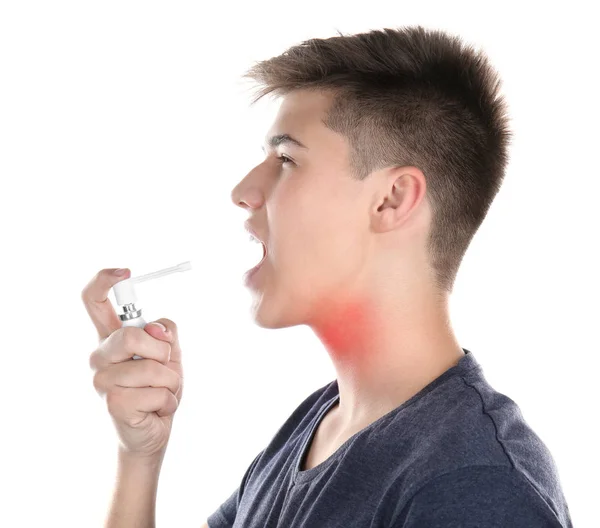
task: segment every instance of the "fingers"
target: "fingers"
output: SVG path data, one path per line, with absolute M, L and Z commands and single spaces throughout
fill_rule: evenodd
M 113 391 L 115 387 L 126 388 L 142 388 L 153 387 L 158 388 L 160 387 L 168 389 L 175 397 L 179 391 L 181 381 L 180 377 L 175 371 L 156 361 L 147 359 L 136 361 L 128 361 L 111 365 L 103 369 L 98 370 L 94 376 L 93 383 L 96 390 L 100 395 L 108 394 Z
M 170 361 L 180 363 L 182 359 L 182 354 L 180 345 L 177 325 L 172 320 L 165 318 L 161 318 L 154 321 L 160 323 L 166 327 L 167 331 L 166 333 L 164 332 L 154 325 L 146 326 L 145 329 L 148 333 L 152 332 L 151 335 L 158 339 L 165 339 L 171 344 L 171 350 Z
M 167 416 L 173 414 L 176 410 L 178 406 L 178 401 L 170 390 L 163 388 L 116 388 L 108 393 L 106 402 L 110 413 L 113 419 L 127 424 L 133 427 L 137 426 L 144 420 L 148 418 L 148 413 L 155 412 L 160 416 Z
M 81 297 L 85 307 L 98 333 L 100 341 L 104 340 L 114 331 L 122 327 L 122 323 L 115 311 L 108 297 L 108 292 L 113 285 L 121 281 L 130 277 L 130 271 L 128 268 L 125 274 L 120 276 L 113 273 L 115 269 L 104 269 L 97 273 L 93 279 L 88 283 L 82 291 Z
M 164 364 L 168 363 L 171 352 L 171 344 L 167 341 L 162 340 L 154 337 L 141 328 L 133 327 L 121 327 L 111 333 L 90 356 L 89 364 L 91 369 L 96 370 L 104 368 L 111 364 L 123 362 L 131 358 L 135 355 L 154 360 L 157 362 Z M 146 325 L 147 328 L 152 325 Z

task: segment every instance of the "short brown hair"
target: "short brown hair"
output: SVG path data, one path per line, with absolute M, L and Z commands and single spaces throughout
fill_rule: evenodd
M 254 64 L 242 77 L 256 81 L 261 85 L 251 104 L 272 92 L 279 97 L 295 90 L 331 91 L 334 97 L 323 125 L 347 137 L 350 145 L 352 177 L 363 180 L 374 170 L 386 167 L 410 165 L 418 167 L 425 174 L 433 218 L 427 246 L 437 288 L 450 293 L 462 259 L 501 185 L 508 160 L 507 148 L 513 133 L 509 130 L 504 99 L 498 93 L 501 82 L 496 72 L 489 64 L 485 53 L 440 30 L 428 30 L 420 25 L 394 29 L 386 28 L 348 36 L 343 34 L 325 39 L 310 39 L 290 48 L 280 55 Z

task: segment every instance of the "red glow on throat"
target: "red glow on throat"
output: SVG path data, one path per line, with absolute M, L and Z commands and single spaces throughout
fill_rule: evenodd
M 345 355 L 356 356 L 357 353 L 366 353 L 363 343 L 373 343 L 373 335 L 376 331 L 373 308 L 368 301 L 363 302 L 354 300 L 344 304 L 332 303 L 326 309 L 322 310 L 318 319 L 313 326 L 320 339 L 329 350 L 331 354 L 335 354 L 339 360 Z M 359 359 L 353 356 L 353 360 Z

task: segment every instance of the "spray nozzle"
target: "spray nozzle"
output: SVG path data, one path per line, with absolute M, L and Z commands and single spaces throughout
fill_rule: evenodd
M 137 298 L 133 284 L 157 278 L 177 272 L 191 270 L 191 261 L 186 261 L 175 266 L 146 274 L 138 277 L 131 277 L 115 284 L 113 288 L 117 304 L 121 306 L 128 304 L 132 304 L 136 302 Z

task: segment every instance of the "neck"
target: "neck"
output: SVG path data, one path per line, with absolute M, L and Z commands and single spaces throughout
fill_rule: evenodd
M 320 315 L 309 324 L 327 350 L 336 371 L 340 397 L 335 413 L 337 426 L 341 430 L 349 430 L 370 423 L 403 403 L 452 366 L 456 365 L 464 353 L 450 327 L 447 306 L 447 296 L 442 298 L 429 289 L 417 288 L 412 295 L 399 296 L 390 294 L 375 295 L 352 295 L 321 306 Z

